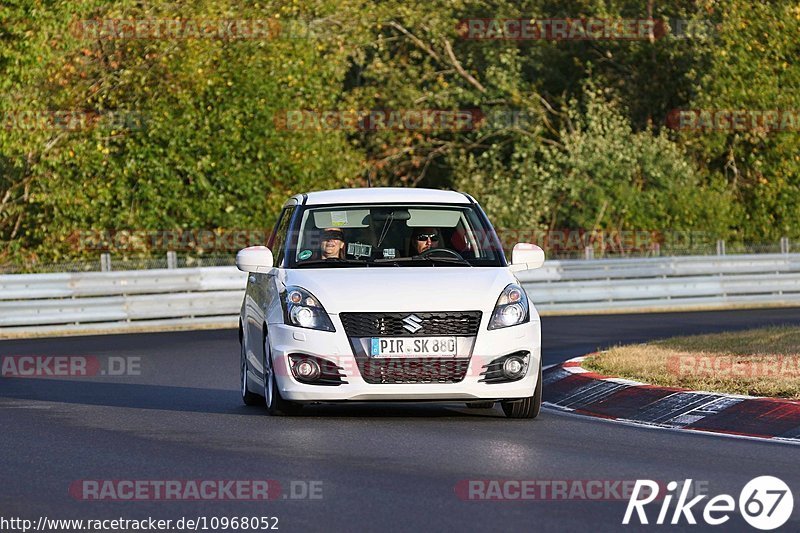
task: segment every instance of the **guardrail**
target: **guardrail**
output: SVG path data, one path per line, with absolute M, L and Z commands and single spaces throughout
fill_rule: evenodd
M 168 325 L 235 325 L 247 276 L 233 267 L 196 268 L 76 273 L 1 275 L 0 280 L 0 335 L 27 332 L 114 329 L 121 330 Z M 769 254 L 763 255 L 669 257 L 663 258 L 547 261 L 541 269 L 519 273 L 518 277 L 539 310 L 544 313 L 641 311 L 653 309 L 725 307 L 735 305 L 800 305 L 800 254 Z
M 234 267 L 206 267 L 195 268 L 76 273 L 1 275 L 0 280 L 0 334 L 18 333 L 22 331 L 132 329 L 142 326 L 157 326 L 189 324 L 235 324 L 243 296 L 247 276 Z
M 549 261 L 541 269 L 522 272 L 518 277 L 539 310 L 558 312 L 641 310 L 651 309 L 724 307 L 735 305 L 783 305 L 800 304 L 800 254 L 766 254 L 762 255 L 698 256 L 633 259 Z

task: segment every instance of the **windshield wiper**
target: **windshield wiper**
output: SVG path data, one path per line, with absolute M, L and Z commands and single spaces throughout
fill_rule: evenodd
M 296 263 L 295 268 L 326 268 L 369 267 L 369 263 L 365 260 L 331 258 L 330 258 L 331 259 L 320 259 L 300 262 Z
M 463 264 L 472 267 L 473 265 L 467 260 L 463 258 L 459 258 L 454 256 L 438 256 L 430 255 L 425 257 L 415 256 L 412 258 L 412 262 L 426 261 L 435 262 L 439 262 L 447 264 Z

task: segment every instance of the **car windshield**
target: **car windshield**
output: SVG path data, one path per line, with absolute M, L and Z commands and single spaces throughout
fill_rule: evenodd
M 291 238 L 287 252 L 289 268 L 404 267 L 450 266 L 455 267 L 490 266 L 505 266 L 505 259 L 499 240 L 482 212 L 474 206 L 388 205 L 311 206 L 302 212 L 295 240 Z

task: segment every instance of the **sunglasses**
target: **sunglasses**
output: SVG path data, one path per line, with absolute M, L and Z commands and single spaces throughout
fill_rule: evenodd
M 322 236 L 323 240 L 343 240 L 343 234 L 339 232 L 333 231 L 327 231 L 329 232 L 324 232 Z
M 439 240 L 439 235 L 437 234 L 419 234 L 417 237 L 417 241 L 422 242 L 426 242 L 427 240 L 431 240 L 431 242 L 438 242 Z

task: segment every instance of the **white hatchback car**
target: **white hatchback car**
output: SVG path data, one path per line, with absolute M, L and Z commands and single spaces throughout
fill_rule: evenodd
M 241 390 L 245 405 L 265 404 L 271 415 L 294 414 L 306 403 L 347 401 L 459 401 L 473 407 L 490 407 L 499 401 L 507 417 L 532 419 L 539 413 L 542 395 L 540 318 L 513 272 L 541 266 L 545 257 L 540 247 L 522 243 L 513 247 L 511 266 L 507 262 L 499 239 L 481 207 L 467 194 L 451 191 L 404 188 L 371 188 L 323 191 L 297 195 L 286 201 L 268 245 L 242 249 L 235 258 L 238 268 L 249 274 L 239 322 Z

